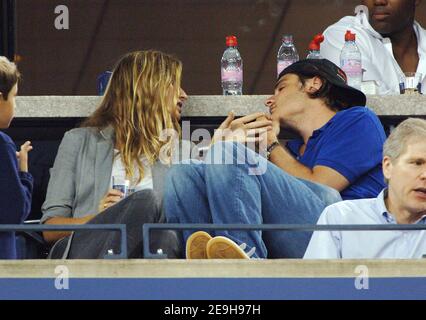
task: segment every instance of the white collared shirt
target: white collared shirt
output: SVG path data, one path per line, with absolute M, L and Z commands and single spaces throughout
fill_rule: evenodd
M 153 189 L 153 184 L 152 171 L 148 161 L 144 156 L 141 160 L 144 168 L 144 177 L 138 184 L 137 181 L 139 178 L 139 171 L 135 162 L 134 165 L 134 171 L 137 175 L 130 182 L 129 188 L 131 191 L 131 193 L 147 189 Z M 118 150 L 114 148 L 114 157 L 112 170 L 111 177 L 111 188 L 112 186 L 112 177 L 115 176 L 125 179 L 126 173 L 124 165 L 120 154 Z
M 426 231 L 393 231 L 318 231 L 314 232 L 305 254 L 304 259 L 374 259 L 378 258 L 387 259 L 397 259 L 420 258 L 426 254 Z M 385 205 L 384 198 L 385 189 L 377 198 L 369 199 L 349 200 L 336 203 L 326 208 L 321 215 L 318 224 L 321 225 L 344 225 L 348 224 L 359 225 L 375 225 L 396 224 L 394 217 L 389 213 Z M 426 215 L 416 222 L 416 224 L 426 224 Z
M 399 88 L 400 76 L 403 72 L 393 54 L 392 44 L 389 38 L 384 38 L 372 28 L 365 13 L 360 13 L 356 16 L 347 16 L 327 28 L 324 32 L 325 39 L 321 46 L 321 56 L 340 66 L 340 54 L 344 44 L 344 37 L 347 30 L 350 30 L 356 34 L 356 42 L 361 53 L 362 59 L 362 67 L 364 71 L 363 77 L 363 81 L 375 80 L 378 86 L 377 94 L 400 94 Z M 418 42 L 418 47 L 419 63 L 416 71 L 422 74 L 422 91 L 425 92 L 426 88 L 426 31 L 416 22 L 414 22 L 414 29 Z

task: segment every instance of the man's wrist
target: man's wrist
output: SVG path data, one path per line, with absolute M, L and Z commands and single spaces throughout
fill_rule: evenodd
M 276 135 L 270 131 L 269 133 L 268 131 L 267 138 L 267 144 L 268 146 L 275 142 L 276 141 L 278 141 L 278 139 L 277 135 Z
M 272 143 L 268 144 L 266 152 L 267 156 L 268 161 L 269 160 L 272 152 L 276 147 L 280 146 L 280 144 L 278 140 L 273 141 Z

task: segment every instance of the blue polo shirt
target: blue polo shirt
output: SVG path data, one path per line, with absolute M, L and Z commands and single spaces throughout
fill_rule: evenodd
M 386 135 L 378 117 L 369 109 L 365 107 L 353 107 L 339 112 L 327 123 L 319 129 L 314 131 L 307 144 L 304 154 L 300 155 L 299 149 L 303 144 L 303 139 L 290 140 L 287 144 L 287 148 L 302 164 L 312 169 L 316 166 L 325 166 L 335 170 L 345 177 L 351 184 L 340 193 L 344 200 L 367 198 L 375 198 L 385 187 L 384 179 L 381 166 L 383 145 L 386 139 Z

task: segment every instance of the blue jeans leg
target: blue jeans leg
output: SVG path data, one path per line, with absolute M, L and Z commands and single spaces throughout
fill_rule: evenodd
M 224 142 L 214 144 L 206 158 L 207 164 L 196 162 L 174 166 L 168 176 L 164 200 L 166 215 L 169 222 L 193 223 L 232 223 L 255 224 L 264 223 L 307 224 L 315 224 L 322 210 L 328 205 L 341 199 L 338 192 L 328 187 L 292 177 L 254 152 L 237 143 Z M 312 233 L 276 232 L 265 232 L 262 239 L 262 232 L 227 231 L 214 233 L 227 236 L 239 243 L 245 242 L 250 247 L 256 247 L 256 253 L 258 257 L 283 258 L 299 258 L 303 256 Z M 219 158 L 224 163 L 232 164 L 217 164 Z
M 214 222 L 230 223 L 229 220 L 252 224 L 262 223 L 269 224 L 315 224 L 324 208 L 333 203 L 341 200 L 340 194 L 335 190 L 326 186 L 293 177 L 251 150 L 238 143 L 225 142 L 216 144 L 211 148 L 211 153 L 224 154 L 225 159 L 233 158 L 234 164 L 230 165 L 207 165 L 205 171 L 205 180 L 211 213 Z M 265 243 L 269 258 L 301 258 L 304 254 L 312 233 L 305 232 L 272 231 L 263 233 L 259 232 L 248 233 L 230 231 L 231 236 L 250 245 L 256 245 L 256 251 L 260 257 L 266 257 Z M 206 159 L 211 162 L 213 157 L 217 158 L 217 154 Z M 245 161 L 240 161 L 243 154 Z M 253 173 L 257 169 L 258 175 Z
M 164 193 L 164 207 L 167 223 L 193 223 L 238 224 L 261 223 L 261 215 L 257 214 L 249 219 L 246 217 L 233 214 L 216 214 L 216 195 L 215 197 L 217 183 L 211 184 L 206 182 L 206 168 L 213 166 L 221 166 L 223 165 L 208 164 L 195 160 L 188 160 L 174 166 L 169 170 L 166 179 L 166 185 Z M 262 240 L 260 232 L 244 232 L 224 230 L 225 231 L 215 231 L 207 230 L 213 236 L 225 236 L 240 244 L 246 242 L 250 247 L 255 247 L 260 248 L 261 256 L 266 258 L 266 249 Z M 184 243 L 195 230 L 186 230 L 182 232 Z M 231 189 L 225 192 L 233 192 Z M 251 234 L 255 239 L 250 238 Z
M 163 205 L 167 223 L 212 223 L 211 214 L 209 209 L 204 177 L 205 164 L 200 161 L 194 160 L 188 160 L 173 166 L 169 171 L 166 177 Z M 183 230 L 184 241 L 196 230 Z

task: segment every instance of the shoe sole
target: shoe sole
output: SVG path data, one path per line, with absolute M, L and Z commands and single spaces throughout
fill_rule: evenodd
M 208 259 L 250 259 L 246 253 L 233 241 L 225 237 L 217 236 L 210 240 L 207 244 L 207 255 Z
M 207 244 L 212 238 L 209 234 L 203 231 L 198 231 L 194 233 L 188 238 L 188 239 L 186 243 L 186 258 L 189 259 L 207 259 L 207 254 L 206 247 L 207 249 Z

